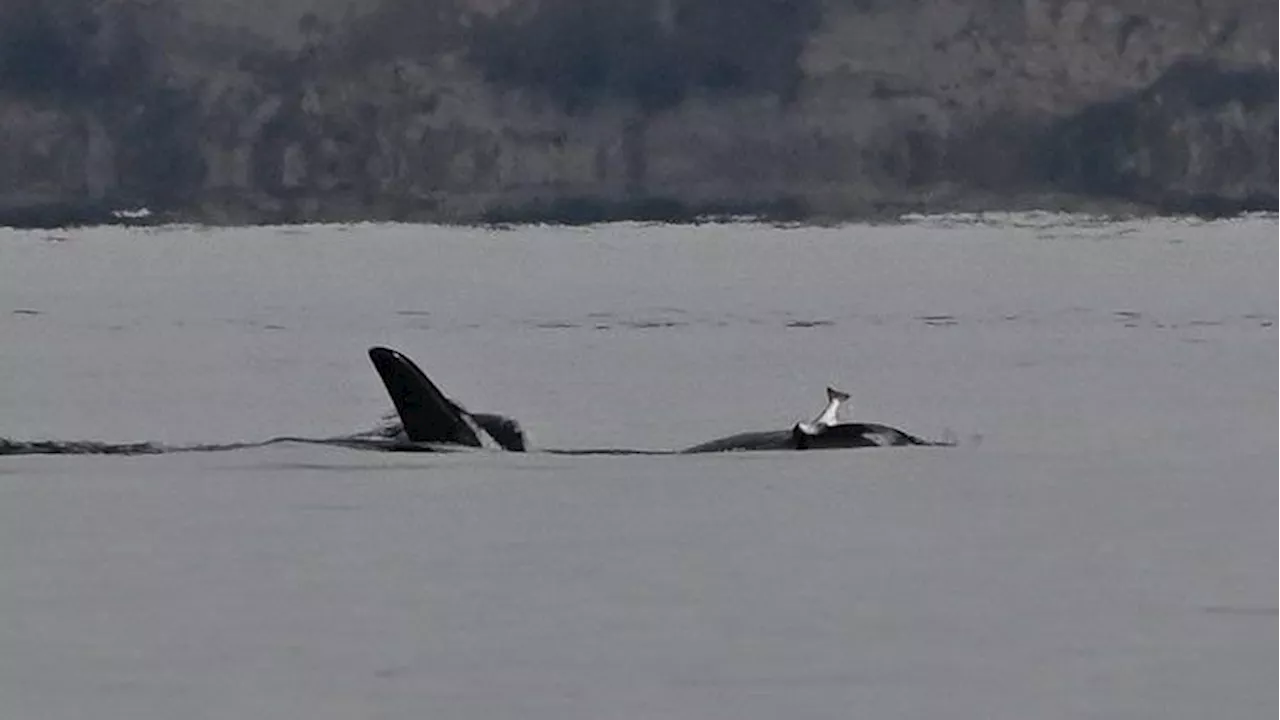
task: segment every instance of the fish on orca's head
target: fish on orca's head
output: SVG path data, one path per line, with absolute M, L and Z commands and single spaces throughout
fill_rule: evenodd
M 860 423 L 839 423 L 815 428 L 807 423 L 798 423 L 793 427 L 791 435 L 794 448 L 798 450 L 841 448 L 877 447 L 885 445 L 904 444 L 882 438 L 875 427 Z
M 827 404 L 821 413 L 812 421 L 807 423 L 803 422 L 797 423 L 793 429 L 793 434 L 797 432 L 809 436 L 815 436 L 821 434 L 825 429 L 838 424 L 840 412 L 843 408 L 842 404 L 850 399 L 850 394 L 827 386 Z
M 800 450 L 826 448 L 851 448 L 934 444 L 892 427 L 876 423 L 840 422 L 839 415 L 844 403 L 850 399 L 850 395 L 834 388 L 827 387 L 828 403 L 821 414 L 811 422 L 801 422 L 794 425 L 791 432 L 791 441 L 794 448 Z

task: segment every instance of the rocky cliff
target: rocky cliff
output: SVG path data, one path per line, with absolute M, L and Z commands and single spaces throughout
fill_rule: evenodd
M 220 222 L 385 219 L 453 221 L 635 217 L 673 218 L 714 211 L 837 220 L 915 210 L 1039 207 L 1107 207 L 1221 214 L 1277 206 L 1277 4 L 1264 0 L 725 0 L 475 0 L 308 2 L 274 4 L 276 36 L 265 39 L 230 21 L 237 0 L 96 0 L 1 0 L 0 29 L 0 219 L 30 224 L 94 218 L 110 208 L 145 205 L 174 217 Z

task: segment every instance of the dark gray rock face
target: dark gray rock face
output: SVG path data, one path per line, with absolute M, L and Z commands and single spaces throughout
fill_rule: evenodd
M 1066 188 L 1090 194 L 1122 197 L 1154 206 L 1167 212 L 1227 215 L 1241 212 L 1277 209 L 1277 76 L 1274 70 L 1224 68 L 1210 63 L 1184 62 L 1171 67 L 1156 83 L 1141 91 L 1113 101 L 1094 105 L 1052 127 L 1046 136 L 1043 168 L 1048 178 Z
M 305 0 L 268 4 L 244 1 L 2 0 L 0 18 L 0 223 L 94 222 L 113 208 L 148 206 L 166 216 L 223 223 L 385 219 L 457 222 L 541 220 L 688 219 L 707 214 L 753 214 L 782 219 L 846 219 L 926 210 L 1096 207 L 1215 214 L 1276 207 L 1276 3 L 1272 0 L 1021 0 L 804 1 L 656 0 L 600 0 Z

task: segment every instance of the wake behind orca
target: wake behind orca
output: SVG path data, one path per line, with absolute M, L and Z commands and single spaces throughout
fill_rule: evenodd
M 398 424 L 371 432 L 324 438 L 281 436 L 259 441 L 216 444 L 170 445 L 146 442 L 130 443 L 44 440 L 22 441 L 0 437 L 0 455 L 66 454 L 135 455 L 242 450 L 288 443 L 321 445 L 356 449 L 404 452 L 444 452 L 476 448 L 521 452 L 529 451 L 525 435 L 517 420 L 494 413 L 472 413 L 444 394 L 414 362 L 398 351 L 376 346 L 367 352 L 395 407 Z M 839 414 L 850 395 L 828 387 L 828 404 L 812 422 L 801 422 L 788 429 L 744 432 L 722 437 L 679 450 L 653 450 L 617 448 L 539 449 L 544 453 L 567 455 L 666 455 L 739 451 L 798 450 L 900 446 L 946 446 L 955 442 L 926 440 L 883 424 L 839 422 Z

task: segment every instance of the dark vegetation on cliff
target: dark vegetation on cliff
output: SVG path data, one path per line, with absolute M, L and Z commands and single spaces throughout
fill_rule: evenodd
M 588 0 L 553 0 L 534 6 L 516 5 L 491 18 L 479 18 L 472 39 L 470 56 L 488 81 L 509 87 L 531 88 L 545 93 L 569 113 L 584 112 L 611 100 L 629 101 L 647 113 L 670 108 L 682 103 L 691 93 L 770 94 L 793 100 L 803 76 L 799 59 L 809 35 L 820 23 L 821 7 L 818 0 L 672 0 L 661 13 L 652 0 L 616 0 L 607 4 Z
M 198 109 L 192 93 L 172 82 L 169 56 L 153 39 L 165 35 L 178 19 L 162 11 L 168 6 L 128 2 L 113 5 L 109 13 L 88 0 L 8 0 L 0 5 L 0 92 L 36 104 L 48 104 L 64 112 L 101 125 L 114 136 L 118 150 L 113 159 L 120 182 L 113 194 L 117 201 L 175 207 L 194 199 L 204 172 L 196 145 L 198 137 Z M 98 218 L 97 203 L 78 203 L 87 218 Z M 66 203 L 52 203 L 54 209 Z
M 652 0 L 557 0 L 515 4 L 492 16 L 471 11 L 462 0 L 383 0 L 374 12 L 351 18 L 339 28 L 309 13 L 298 19 L 305 42 L 298 52 L 283 51 L 243 34 L 230 44 L 225 38 L 205 37 L 205 47 L 177 47 L 163 40 L 183 36 L 182 21 L 167 4 L 92 0 L 3 0 L 0 4 L 0 94 L 52 107 L 101 127 L 113 139 L 116 183 L 106 197 L 84 202 L 57 200 L 40 206 L 0 209 L 0 220 L 16 224 L 111 221 L 105 209 L 113 204 L 143 204 L 178 214 L 201 194 L 207 169 L 196 142 L 203 129 L 198 84 L 176 77 L 174 64 L 206 61 L 209 53 L 229 53 L 221 62 L 251 75 L 256 86 L 284 96 L 286 109 L 268 123 L 259 145 L 284 145 L 307 134 L 293 111 L 297 96 L 327 76 L 358 75 L 361 69 L 411 59 L 429 63 L 451 54 L 464 58 L 495 88 L 525 90 L 546 98 L 569 115 L 583 115 L 607 103 L 628 103 L 642 116 L 680 105 L 691 93 L 734 95 L 767 94 L 791 100 L 803 76 L 798 61 L 808 35 L 820 21 L 820 0 L 671 0 L 665 18 Z M 539 202 L 530 208 L 535 216 L 569 207 L 566 218 L 658 213 L 665 207 L 681 218 L 696 211 L 673 199 L 640 197 L 605 203 L 574 197 Z M 257 164 L 262 186 L 277 195 L 290 194 L 274 177 L 279 170 Z M 486 213 L 498 217 L 515 211 L 507 206 Z
M 1147 88 L 1116 96 L 1055 119 L 998 111 L 982 114 L 898 77 L 842 71 L 814 78 L 807 55 L 838 9 L 844 18 L 916 11 L 888 3 L 817 0 L 452 0 L 376 0 L 342 20 L 301 13 L 298 47 L 280 47 L 241 30 L 194 25 L 171 0 L 0 0 L 0 114 L 9 138 L 0 141 L 0 163 L 11 178 L 0 189 L 0 224 L 49 225 L 114 221 L 112 208 L 148 206 L 161 218 L 209 219 L 227 222 L 375 219 L 592 222 L 611 219 L 680 220 L 744 214 L 777 219 L 840 218 L 962 207 L 967 186 L 989 205 L 1026 190 L 1120 199 L 1158 210 L 1216 215 L 1276 207 L 1276 73 L 1274 64 L 1240 68 L 1202 59 L 1175 64 Z M 1121 52 L 1152 23 L 1126 22 Z M 992 27 L 962 30 L 969 40 L 1002 38 Z
M 593 0 L 547 0 L 538 4 L 516 4 L 492 16 L 478 16 L 468 34 L 467 57 L 487 82 L 499 88 L 531 92 L 545 98 L 570 117 L 586 116 L 603 107 L 621 106 L 633 115 L 619 135 L 626 161 L 627 193 L 623 197 L 574 193 L 512 205 L 502 203 L 483 212 L 484 220 L 494 222 L 557 222 L 584 224 L 620 218 L 648 221 L 688 222 L 706 218 L 749 215 L 772 220 L 797 220 L 805 216 L 804 203 L 788 194 L 764 199 L 734 198 L 688 199 L 645 187 L 646 164 L 643 151 L 650 119 L 693 98 L 772 97 L 784 109 L 794 101 L 803 80 L 801 57 L 811 33 L 821 25 L 822 0 L 622 0 L 604 3 Z
M 1153 86 L 1127 97 L 1095 105 L 1050 127 L 1043 137 L 1036 165 L 1048 181 L 1062 188 L 1086 194 L 1122 198 L 1153 206 L 1164 212 L 1219 217 L 1254 211 L 1277 211 L 1277 158 L 1280 154 L 1277 138 L 1277 76 L 1274 71 L 1225 69 L 1207 63 L 1188 61 L 1174 65 Z M 1210 145 L 1216 150 L 1212 163 L 1195 156 L 1195 148 Z M 1245 122 L 1244 118 L 1261 118 L 1261 122 Z

